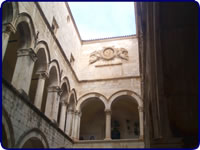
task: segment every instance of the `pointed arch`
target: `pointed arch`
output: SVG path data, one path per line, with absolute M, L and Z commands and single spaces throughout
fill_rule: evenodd
M 90 98 L 96 97 L 100 99 L 103 103 L 105 107 L 105 109 L 109 108 L 106 106 L 108 106 L 107 99 L 105 96 L 99 93 L 93 92 L 94 93 L 89 93 L 84 95 L 79 98 L 76 108 L 77 111 L 80 111 L 81 107 L 82 104 Z
M 137 104 L 142 107 L 143 105 L 143 104 L 142 100 L 140 96 L 134 92 L 129 90 L 123 90 L 119 91 L 111 95 L 108 102 L 108 109 L 111 109 L 111 106 L 113 102 L 116 98 L 120 96 L 127 95 L 133 97 L 134 100 L 136 100 Z

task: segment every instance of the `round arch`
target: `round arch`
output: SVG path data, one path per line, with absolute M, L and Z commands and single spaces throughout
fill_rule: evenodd
M 68 78 L 66 76 L 62 78 L 61 81 L 61 86 L 60 86 L 61 88 L 64 83 L 67 85 L 67 89 L 69 93 L 70 91 L 70 84 Z
M 37 44 L 35 49 L 34 50 L 36 54 L 37 54 L 40 49 L 43 49 L 45 53 L 46 57 L 46 63 L 49 64 L 51 59 L 50 54 L 49 48 L 47 43 L 44 41 L 39 41 Z
M 10 2 L 4 1 L 2 4 L 2 24 L 6 24 L 10 23 L 13 24 L 16 20 L 17 16 L 19 13 L 18 3 L 16 2 Z
M 39 129 L 35 128 L 33 129 L 32 129 L 23 134 L 19 139 L 16 145 L 16 147 L 21 148 L 22 148 L 27 141 L 34 138 L 35 139 L 39 140 L 42 144 L 43 147 L 40 148 L 49 148 L 49 145 L 47 140 L 45 136 Z M 32 148 L 34 148 L 33 146 Z
M 49 69 L 48 73 L 50 77 L 50 72 L 53 67 L 55 67 L 57 76 L 57 80 L 58 82 L 56 86 L 59 86 L 61 81 L 61 77 L 59 64 L 57 60 L 52 60 L 49 65 Z
M 87 101 L 87 99 L 94 97 L 96 97 L 100 99 L 103 103 L 105 107 L 105 109 L 108 109 L 108 105 L 106 97 L 99 93 L 93 92 L 94 93 L 90 93 L 86 94 L 79 98 L 76 108 L 77 111 L 80 111 L 80 108 L 82 104 L 86 101 Z
M 34 65 L 31 79 L 32 79 L 31 81 L 29 93 L 29 96 L 31 100 L 31 102 L 37 105 L 35 102 L 36 94 L 38 90 L 37 88 L 39 81 L 40 83 L 39 78 L 46 78 L 48 75 L 48 67 L 50 59 L 49 51 L 48 46 L 45 41 L 40 41 L 36 46 L 36 48 L 34 50 L 37 56 L 37 59 Z M 41 107 L 39 106 L 38 106 L 39 108 Z
M 30 34 L 30 36 L 26 34 L 29 32 L 25 31 L 23 33 L 25 38 L 31 38 L 27 40 L 26 47 L 24 48 L 32 48 L 33 50 L 35 43 L 35 28 L 32 20 L 30 15 L 24 12 L 22 13 L 20 13 L 17 18 L 14 26 L 16 27 L 21 23 L 25 22 L 28 26 L 28 29 L 25 30 L 29 30 Z
M 70 104 L 71 97 L 73 96 L 75 106 L 77 103 L 77 97 L 75 89 L 74 88 L 70 91 L 69 96 L 67 103 Z
M 2 130 L 4 130 L 5 134 L 5 135 L 2 134 L 2 139 L 7 141 L 3 141 L 3 143 L 2 143 L 5 148 L 12 148 L 14 146 L 15 142 L 14 133 L 12 125 L 10 118 L 9 118 L 7 113 L 5 109 L 4 108 L 3 106 L 2 109 Z M 4 137 L 3 136 L 6 136 L 6 138 Z M 3 144 L 7 143 L 6 144 L 6 145 Z M 5 147 L 6 146 L 8 147 Z
M 111 107 L 111 106 L 113 102 L 116 98 L 121 96 L 126 95 L 133 97 L 134 101 L 135 99 L 139 107 L 142 107 L 143 105 L 143 103 L 140 97 L 141 96 L 138 96 L 135 92 L 128 90 L 121 90 L 123 91 L 119 91 L 110 96 L 108 103 L 108 108 L 110 111 Z

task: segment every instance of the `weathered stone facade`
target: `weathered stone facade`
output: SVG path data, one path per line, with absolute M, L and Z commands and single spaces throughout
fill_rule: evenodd
M 141 83 L 139 69 L 138 42 L 136 36 L 119 37 L 113 38 L 88 41 L 82 41 L 80 37 L 74 20 L 67 3 L 63 2 L 8 2 L 3 5 L 2 60 L 3 92 L 3 134 L 6 140 L 2 143 L 6 147 L 34 147 L 38 144 L 38 147 L 57 148 L 63 147 L 67 148 L 74 147 L 79 140 L 89 139 L 108 140 L 111 142 L 108 146 L 112 145 L 111 139 L 115 138 L 113 130 L 117 130 L 122 135 L 116 138 L 120 139 L 134 139 L 134 145 L 129 141 L 122 141 L 121 147 L 143 147 L 143 102 L 141 98 Z M 100 51 L 101 57 L 94 61 L 95 59 Z M 84 129 L 90 126 L 91 131 Z M 98 120 L 98 114 L 102 118 Z M 93 124 L 89 124 L 92 118 Z M 119 125 L 115 126 L 116 121 Z M 95 50 L 97 53 L 93 55 Z M 97 126 L 100 122 L 101 126 Z M 120 140 L 118 144 L 120 147 Z

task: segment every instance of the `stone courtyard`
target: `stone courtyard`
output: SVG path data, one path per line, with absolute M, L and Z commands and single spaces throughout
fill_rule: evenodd
M 141 80 L 139 66 L 138 39 L 136 35 L 90 40 L 81 40 L 80 35 L 69 7 L 68 3 L 64 2 L 8 2 L 3 5 L 3 46 L 2 50 L 3 102 L 3 146 L 8 147 L 31 148 L 55 148 L 86 147 L 144 147 L 143 138 L 143 102 L 141 98 Z
M 199 6 L 197 2 L 138 2 L 134 3 L 136 23 L 136 35 L 130 35 L 89 40 L 82 40 L 70 8 L 68 2 L 3 2 L 2 7 L 2 147 L 7 148 L 193 148 L 197 148 L 199 144 L 198 137 L 198 82 L 198 22 Z

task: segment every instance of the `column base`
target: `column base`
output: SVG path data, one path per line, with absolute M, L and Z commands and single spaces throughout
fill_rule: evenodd
M 74 138 L 73 139 L 74 141 L 78 142 L 79 140 L 80 139 Z

